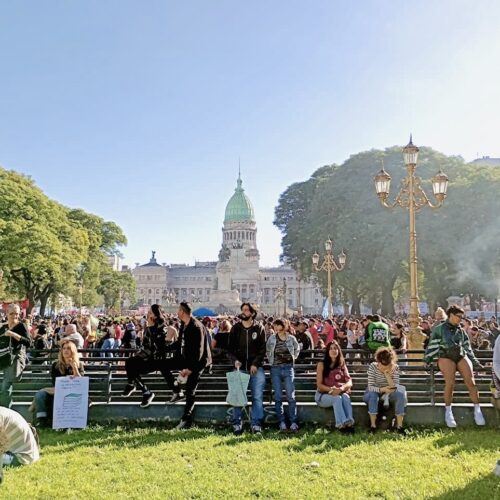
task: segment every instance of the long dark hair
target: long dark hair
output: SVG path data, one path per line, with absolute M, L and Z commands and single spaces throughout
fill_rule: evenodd
M 160 326 L 166 323 L 166 318 L 162 308 L 159 304 L 152 304 L 151 306 L 151 310 L 155 317 L 155 325 Z
M 331 370 L 338 368 L 343 368 L 345 365 L 345 360 L 340 346 L 337 341 L 333 340 L 328 343 L 325 349 L 325 353 L 322 361 L 323 363 L 323 378 L 326 378 Z M 331 364 L 332 362 L 329 353 L 330 348 L 334 344 L 338 350 L 338 354 L 332 367 Z

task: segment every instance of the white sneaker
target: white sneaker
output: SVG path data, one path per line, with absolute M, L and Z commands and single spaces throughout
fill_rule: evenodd
M 481 426 L 485 426 L 486 423 L 483 415 L 480 408 L 474 410 L 474 418 L 476 425 Z
M 445 419 L 446 425 L 450 428 L 456 428 L 457 426 L 453 413 L 450 411 L 446 411 L 445 414 Z

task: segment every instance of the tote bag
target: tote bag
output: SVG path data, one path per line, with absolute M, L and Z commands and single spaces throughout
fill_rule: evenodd
M 250 379 L 250 375 L 239 370 L 226 373 L 226 376 L 228 384 L 228 392 L 226 402 L 230 405 L 236 407 L 245 407 L 248 403 L 247 394 L 246 394 Z

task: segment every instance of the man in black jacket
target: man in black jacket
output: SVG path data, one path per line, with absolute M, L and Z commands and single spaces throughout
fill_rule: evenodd
M 186 429 L 192 426 L 192 415 L 195 404 L 195 392 L 201 376 L 205 368 L 211 364 L 211 352 L 205 327 L 195 318 L 191 315 L 192 309 L 190 304 L 186 302 L 181 302 L 178 311 L 178 316 L 181 322 L 178 340 L 172 344 L 170 349 L 173 353 L 173 357 L 165 360 L 162 372 L 166 378 L 167 383 L 173 394 L 170 402 L 174 403 L 179 400 L 186 399 L 183 416 L 176 429 Z M 172 374 L 172 370 L 180 370 L 177 384 Z M 185 388 L 183 393 L 178 380 L 185 383 Z
M 252 432 L 259 434 L 262 430 L 262 423 L 264 418 L 263 397 L 265 382 L 265 375 L 263 367 L 264 358 L 266 353 L 266 343 L 264 327 L 260 323 L 255 321 L 257 310 L 249 303 L 243 303 L 241 307 L 240 322 L 235 324 L 230 331 L 228 345 L 228 355 L 236 369 L 251 373 L 250 386 L 252 395 L 251 426 Z M 242 434 L 242 407 L 233 407 L 233 433 L 237 435 Z

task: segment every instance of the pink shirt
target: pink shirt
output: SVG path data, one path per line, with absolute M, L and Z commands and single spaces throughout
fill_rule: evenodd
M 115 339 L 120 340 L 122 339 L 123 335 L 123 333 L 121 327 L 117 325 L 116 327 L 115 325 Z

